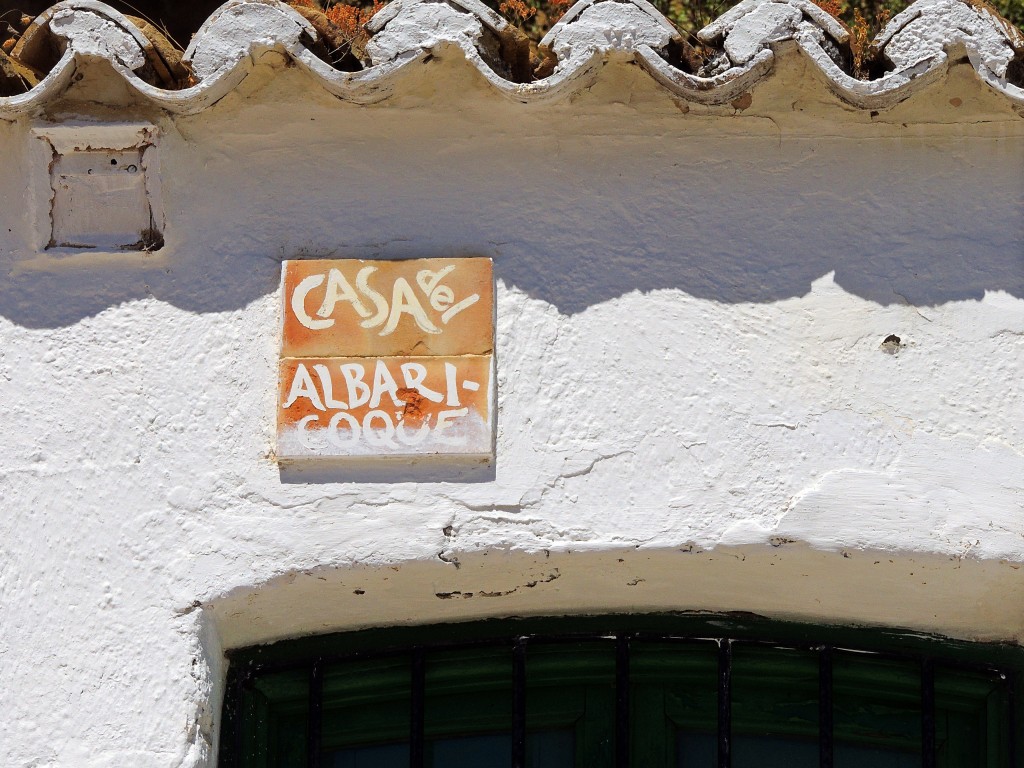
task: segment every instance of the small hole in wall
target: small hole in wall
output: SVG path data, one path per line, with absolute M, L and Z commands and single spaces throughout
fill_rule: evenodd
M 117 161 L 116 158 L 111 158 L 110 163 L 112 165 L 117 165 Z
M 902 346 L 901 339 L 900 337 L 894 334 L 890 334 L 884 339 L 880 345 L 880 348 L 885 352 L 891 355 L 896 354 Z

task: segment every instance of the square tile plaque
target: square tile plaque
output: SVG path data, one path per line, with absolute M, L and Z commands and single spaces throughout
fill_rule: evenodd
M 494 298 L 492 261 L 488 258 L 393 261 L 330 260 L 285 260 L 282 278 L 282 334 L 278 410 L 278 458 L 284 460 L 311 458 L 439 455 L 491 457 L 493 450 L 493 390 Z

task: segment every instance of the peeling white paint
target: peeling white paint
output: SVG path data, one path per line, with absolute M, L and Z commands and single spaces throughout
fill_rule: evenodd
M 145 64 L 145 58 L 139 44 L 139 38 L 130 34 L 128 30 L 97 14 L 80 12 L 74 9 L 66 8 L 55 13 L 50 21 L 50 27 L 53 32 L 69 40 L 77 54 L 114 60 L 131 71 L 140 68 Z
M 742 65 L 747 63 L 762 49 L 771 43 L 791 38 L 794 34 L 803 17 L 801 11 L 792 5 L 781 3 L 765 3 L 744 16 L 733 26 L 725 40 L 724 49 L 734 65 Z
M 905 69 L 940 54 L 950 48 L 963 47 L 977 65 L 989 70 L 999 77 L 1005 77 L 1007 68 L 1015 53 L 1006 29 L 996 22 L 987 12 L 957 0 L 921 0 L 895 17 L 879 37 L 884 46 L 885 55 L 897 69 Z M 1014 30 L 1014 42 L 1021 43 L 1020 33 Z
M 656 50 L 663 50 L 677 34 L 670 28 L 657 24 L 648 11 L 635 5 L 604 2 L 590 5 L 569 23 L 552 30 L 549 36 L 551 48 L 558 57 L 560 69 L 576 69 L 595 54 L 605 54 L 613 52 L 632 52 L 641 46 L 648 46 Z
M 475 49 L 483 32 L 481 22 L 471 15 L 459 12 L 444 3 L 420 3 L 413 6 L 385 27 L 383 31 L 373 37 L 367 45 L 367 52 L 374 62 L 394 61 L 406 53 L 432 49 L 443 42 L 452 43 L 468 49 Z

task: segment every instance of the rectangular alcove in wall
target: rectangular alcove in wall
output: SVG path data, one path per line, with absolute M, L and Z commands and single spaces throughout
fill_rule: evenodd
M 34 211 L 40 249 L 62 252 L 95 252 L 154 251 L 163 246 L 164 221 L 160 195 L 158 155 L 158 129 L 153 125 L 141 123 L 64 123 L 33 127 L 30 153 L 35 204 Z

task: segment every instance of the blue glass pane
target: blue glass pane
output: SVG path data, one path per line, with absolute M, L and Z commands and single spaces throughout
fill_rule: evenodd
M 733 738 L 732 768 L 796 768 L 800 766 L 816 767 L 819 763 L 819 749 L 816 741 L 778 737 L 763 737 L 742 736 Z M 717 737 L 708 733 L 679 732 L 677 740 L 677 768 L 714 768 L 717 764 Z M 870 764 L 863 764 L 864 768 Z
M 733 768 L 816 768 L 819 764 L 819 747 L 817 741 L 810 741 L 802 739 L 779 737 L 757 737 L 752 736 L 733 738 Z
M 679 732 L 677 739 L 677 753 L 676 764 L 677 768 L 717 768 L 717 740 L 715 735 L 707 733 L 697 733 Z
M 818 765 L 818 744 L 798 740 L 758 737 L 740 737 L 733 741 L 733 768 L 790 768 L 796 765 Z M 835 768 L 920 768 L 920 757 L 915 754 L 901 751 L 840 744 L 835 746 Z M 717 749 L 716 738 L 713 734 L 680 732 L 677 739 L 677 768 L 715 768 L 717 764 Z
M 511 736 L 507 734 L 494 734 L 490 735 L 438 739 L 431 742 L 428 764 L 433 768 L 511 768 Z
M 532 733 L 528 734 L 526 743 L 527 753 L 527 768 L 573 768 L 575 764 L 575 741 L 573 732 L 569 730 L 560 730 Z
M 432 768 L 509 768 L 511 764 L 511 736 L 507 734 L 492 734 L 490 735 L 457 737 L 433 740 L 430 745 L 430 757 L 428 763 Z M 534 732 L 527 736 L 527 768 L 574 768 L 574 736 L 571 730 Z
M 875 748 L 838 744 L 835 746 L 834 761 L 835 768 L 919 768 L 921 764 L 920 754 Z
M 433 740 L 429 743 L 430 756 L 427 763 L 434 768 L 504 768 L 511 765 L 511 738 L 509 734 L 492 734 L 480 736 L 456 737 Z M 356 747 L 325 753 L 322 764 L 326 768 L 409 768 L 409 745 L 399 744 Z M 574 735 L 572 731 L 561 730 L 532 733 L 526 738 L 527 768 L 574 768 Z
M 408 768 L 410 760 L 408 744 L 394 744 L 363 747 L 346 749 L 334 752 L 325 756 L 322 762 L 324 768 Z

